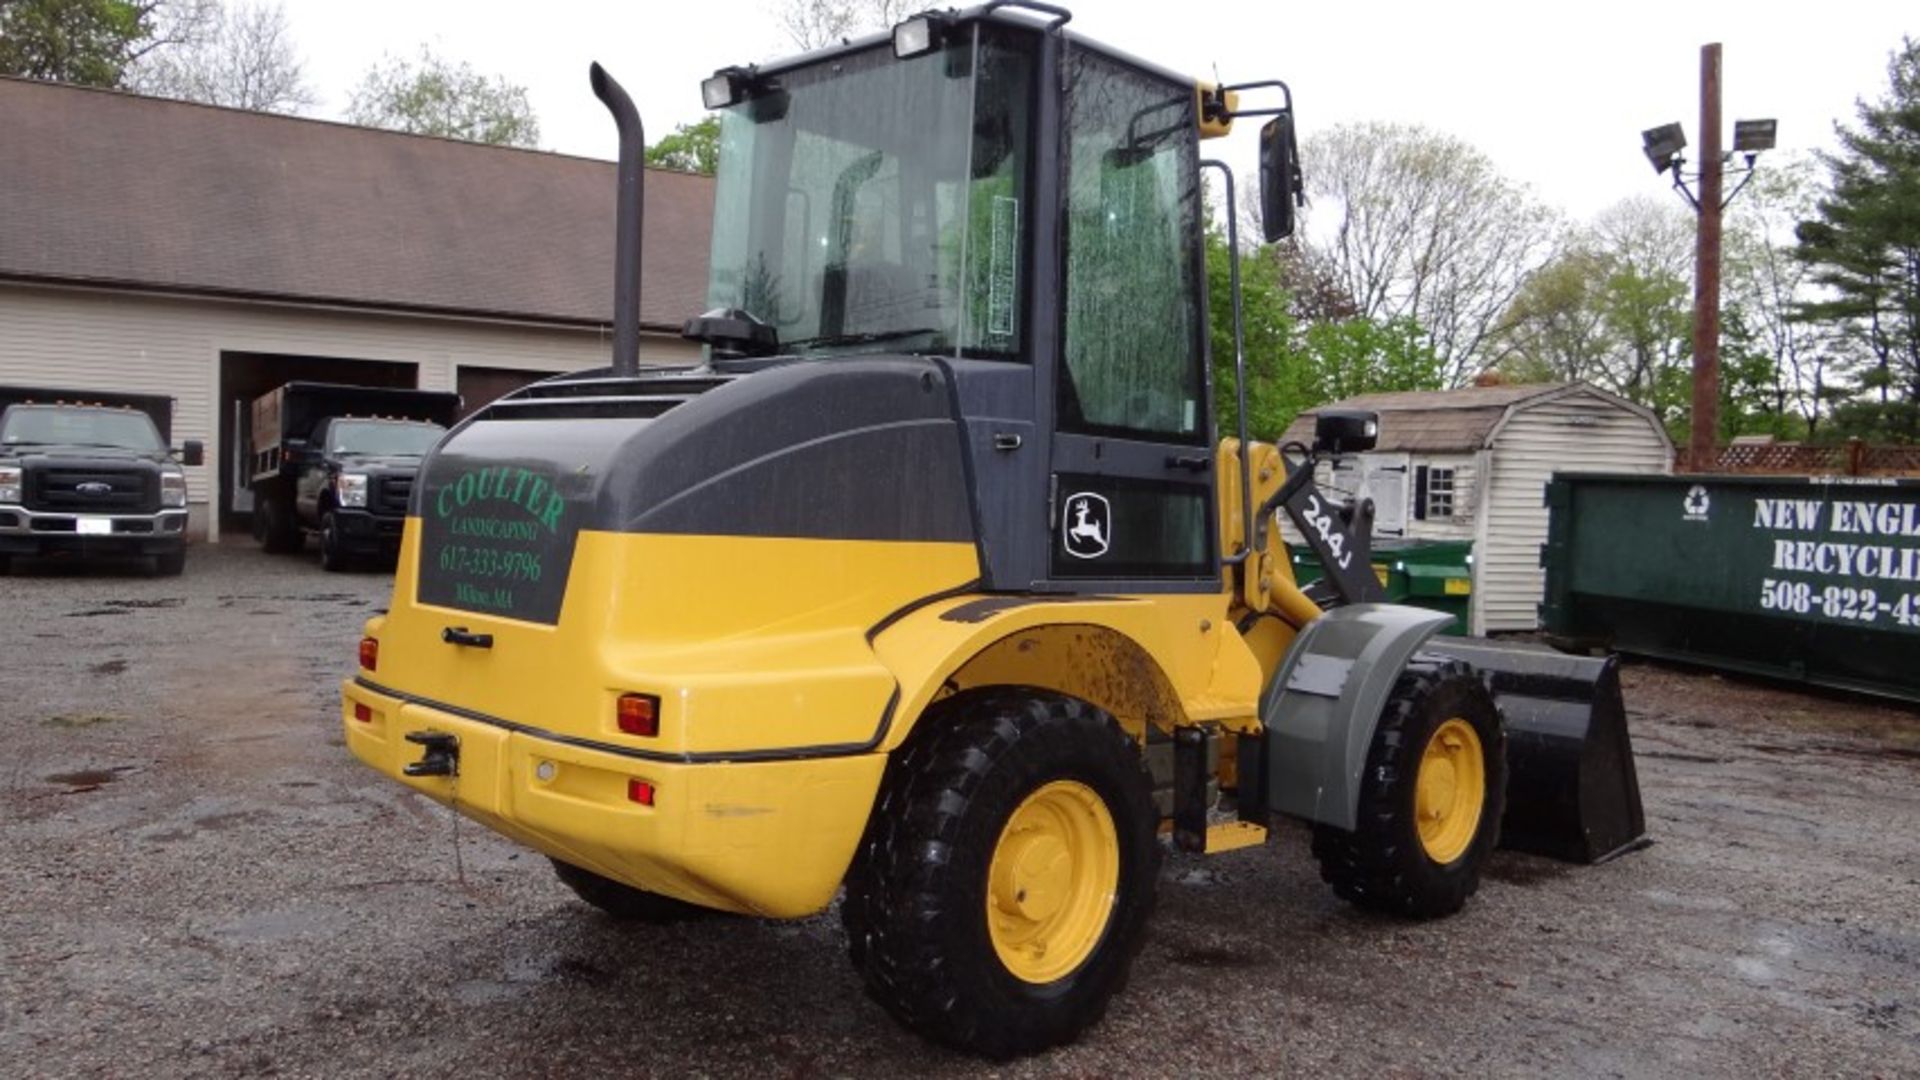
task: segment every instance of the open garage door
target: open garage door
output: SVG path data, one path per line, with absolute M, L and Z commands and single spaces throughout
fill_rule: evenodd
M 252 507 L 244 473 L 245 448 L 240 438 L 248 406 L 255 398 L 287 382 L 300 380 L 380 387 L 417 388 L 418 366 L 412 363 L 341 358 L 223 351 L 220 357 L 220 387 L 216 413 L 219 418 L 219 521 L 221 530 L 247 531 Z
M 456 388 L 462 399 L 461 416 L 466 416 L 504 395 L 531 383 L 551 377 L 558 373 L 550 371 L 462 365 L 457 368 Z

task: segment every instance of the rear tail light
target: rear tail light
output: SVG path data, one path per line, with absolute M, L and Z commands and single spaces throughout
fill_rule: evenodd
M 654 805 L 655 797 L 655 788 L 650 782 L 638 779 L 630 779 L 628 785 L 628 796 L 631 801 L 637 804 L 650 807 Z
M 353 715 L 355 720 L 362 722 L 372 722 L 374 713 L 369 706 L 363 703 L 355 703 L 353 707 Z
M 659 732 L 659 700 L 656 696 L 630 693 L 620 696 L 617 705 L 617 725 L 620 731 L 628 734 L 647 737 L 656 737 Z
M 370 671 L 377 670 L 378 652 L 378 640 L 369 636 L 361 639 L 359 643 L 358 654 L 358 661 L 361 668 Z

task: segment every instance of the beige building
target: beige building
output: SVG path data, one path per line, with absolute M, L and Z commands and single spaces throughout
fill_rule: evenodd
M 254 396 L 291 379 L 459 390 L 469 410 L 533 378 L 607 364 L 612 306 L 614 166 L 610 163 L 0 77 L 0 384 L 165 394 L 176 399 L 173 440 L 203 439 L 207 465 L 188 471 L 195 530 L 243 530 L 251 501 L 237 472 L 236 418 Z M 682 320 L 704 308 L 713 191 L 710 177 L 648 170 L 642 296 L 642 362 L 690 361 L 698 349 L 677 336 Z
M 1675 449 L 1659 419 L 1648 409 L 1590 385 L 1576 382 L 1362 395 L 1326 406 L 1378 412 L 1381 431 L 1374 451 L 1344 459 L 1322 479 L 1335 491 L 1360 493 L 1375 500 L 1375 538 L 1473 541 L 1474 569 L 1469 633 L 1536 630 L 1545 581 L 1539 551 L 1547 538 L 1549 515 L 1544 500 L 1545 487 L 1554 472 L 1669 473 Z M 1308 411 L 1292 424 L 1282 440 L 1311 442 L 1314 412 Z

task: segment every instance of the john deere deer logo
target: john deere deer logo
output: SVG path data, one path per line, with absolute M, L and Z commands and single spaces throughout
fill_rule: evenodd
M 1111 513 L 1108 499 L 1093 493 L 1077 493 L 1070 496 L 1064 504 L 1062 531 L 1063 544 L 1067 553 L 1075 558 L 1090 559 L 1101 557 L 1109 550 L 1111 538 Z

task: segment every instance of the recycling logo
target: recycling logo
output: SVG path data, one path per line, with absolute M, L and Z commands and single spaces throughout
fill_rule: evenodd
M 1683 500 L 1684 520 L 1691 521 L 1707 521 L 1711 503 L 1709 491 L 1703 486 L 1695 483 L 1687 492 Z

